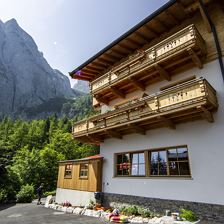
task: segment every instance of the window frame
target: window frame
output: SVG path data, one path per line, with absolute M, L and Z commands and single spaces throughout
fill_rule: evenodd
M 89 163 L 87 162 L 88 163 L 84 162 L 82 163 L 80 163 L 79 166 L 79 179 L 86 179 L 87 180 L 89 176 Z M 82 176 L 81 174 L 82 168 L 82 166 L 86 166 L 87 164 L 87 169 L 83 169 L 86 171 L 87 171 L 87 175 L 86 176 Z
M 134 178 L 138 177 L 149 178 L 184 178 L 191 179 L 192 177 L 190 160 L 189 155 L 189 150 L 187 145 L 179 145 L 175 146 L 171 146 L 158 148 L 147 149 L 143 150 L 129 151 L 124 152 L 114 153 L 114 177 L 124 177 Z M 145 175 L 131 175 L 131 170 L 132 164 L 130 160 L 130 168 L 129 175 L 118 175 L 117 172 L 117 168 L 119 164 L 117 162 L 117 156 L 120 155 L 129 154 L 129 158 L 131 158 L 131 154 L 135 154 L 136 153 L 144 153 L 145 165 Z M 169 169 L 170 162 L 168 156 L 168 150 L 172 149 L 176 149 L 177 150 L 179 148 L 186 148 L 188 153 L 188 160 L 187 160 L 183 162 L 188 162 L 189 170 L 189 175 L 170 175 L 170 167 Z M 151 175 L 151 153 L 154 152 L 158 152 L 161 151 L 166 151 L 167 175 Z M 179 160 L 178 162 L 178 168 L 179 166 Z
M 117 162 L 117 156 L 127 154 L 129 155 L 129 160 L 132 160 L 131 159 L 131 154 L 139 154 L 143 153 L 144 155 L 144 160 L 145 158 L 145 151 L 143 150 L 139 150 L 141 151 L 133 151 L 121 153 L 115 153 L 114 159 L 115 163 L 114 170 L 115 177 L 145 177 L 146 175 L 146 168 L 145 171 L 145 175 L 131 175 L 132 166 L 132 162 L 130 161 L 129 164 L 129 175 L 117 175 L 117 168 L 119 165 Z M 145 164 L 146 167 L 146 160 L 144 164 Z M 139 163 L 138 164 L 139 166 Z
M 72 179 L 72 174 L 73 164 L 71 163 L 67 163 L 69 164 L 65 164 L 64 175 L 64 179 Z M 69 170 L 70 170 L 70 174 L 69 175 L 65 173 Z M 69 169 L 66 167 L 71 166 L 71 168 Z

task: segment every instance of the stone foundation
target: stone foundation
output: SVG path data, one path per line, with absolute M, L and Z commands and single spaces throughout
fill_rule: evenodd
M 224 222 L 224 205 L 219 205 L 202 203 L 183 201 L 174 200 L 170 200 L 151 198 L 141 197 L 137 196 L 125 195 L 108 193 L 104 193 L 103 196 L 103 201 L 105 206 L 118 207 L 128 205 L 135 205 L 142 206 L 149 209 L 160 213 L 165 214 L 165 210 L 169 210 L 173 212 L 177 212 L 182 208 L 189 209 L 195 212 L 197 216 L 199 219 L 208 221 L 209 224 L 213 223 L 217 223 L 223 224 Z

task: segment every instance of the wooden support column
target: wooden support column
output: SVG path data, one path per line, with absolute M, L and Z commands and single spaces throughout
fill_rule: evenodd
M 145 90 L 145 86 L 134 78 L 132 77 L 129 78 L 129 79 L 132 84 L 138 89 L 144 91 Z
M 168 119 L 164 116 L 158 116 L 157 119 L 159 119 L 161 121 L 167 126 L 171 129 L 176 129 L 176 127 L 174 123 L 169 119 Z
M 171 77 L 167 71 L 158 64 L 155 64 L 154 66 L 157 71 L 159 72 L 160 76 L 168 81 L 172 80 L 171 79 Z
M 109 135 L 109 136 L 113 138 L 122 139 L 122 135 L 117 131 L 109 130 L 105 130 L 105 133 Z
M 198 108 L 197 106 L 197 109 L 203 111 L 203 116 L 202 114 L 203 118 L 205 118 L 209 123 L 213 123 L 214 122 L 214 118 L 212 113 L 207 109 L 203 106 L 199 106 Z
M 110 87 L 111 92 L 118 97 L 125 99 L 123 98 L 125 98 L 125 94 L 121 91 L 114 87 Z
M 150 176 L 150 159 L 152 158 L 149 158 L 149 151 L 147 150 L 148 151 L 144 151 L 145 160 L 145 164 L 146 176 Z
M 145 135 L 146 133 L 145 129 L 141 127 L 137 126 L 139 125 L 133 124 L 128 124 L 127 126 L 134 130 L 135 132 L 140 134 Z
M 203 65 L 201 60 L 198 56 L 194 51 L 193 49 L 189 49 L 187 50 L 192 59 L 192 60 L 197 67 L 201 69 L 203 68 Z

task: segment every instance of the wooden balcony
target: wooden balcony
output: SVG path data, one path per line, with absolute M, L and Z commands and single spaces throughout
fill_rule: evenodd
M 205 58 L 206 52 L 205 42 L 194 25 L 190 25 L 154 46 L 138 52 L 114 67 L 112 69 L 90 83 L 91 92 L 97 101 L 106 104 L 111 100 L 117 98 L 117 97 L 124 98 L 126 94 L 137 89 L 144 91 L 146 86 L 155 82 L 165 79 L 170 81 L 172 76 L 184 70 L 197 66 L 202 69 L 203 63 L 203 59 Z
M 211 86 L 205 79 L 199 78 L 175 86 L 149 96 L 132 101 L 120 106 L 114 110 L 100 115 L 93 116 L 86 120 L 83 120 L 75 124 L 73 128 L 73 136 L 80 141 L 92 143 L 100 143 L 106 138 L 110 137 L 121 138 L 124 134 L 136 133 L 145 134 L 146 130 L 162 127 L 167 127 L 175 129 L 176 124 L 202 118 L 206 119 L 210 122 L 213 122 L 213 118 L 212 113 L 218 106 L 216 95 L 216 91 Z

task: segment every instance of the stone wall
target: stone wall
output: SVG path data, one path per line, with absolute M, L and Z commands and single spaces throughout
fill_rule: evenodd
M 165 210 L 169 210 L 173 212 L 178 212 L 181 208 L 188 209 L 194 211 L 199 219 L 208 221 L 209 224 L 212 223 L 224 223 L 224 206 L 222 205 L 209 204 L 205 203 L 190 202 L 186 201 L 170 200 L 151 198 L 143 197 L 128 195 L 116 194 L 108 193 L 104 193 L 103 196 L 103 201 L 105 206 L 118 207 L 119 207 L 127 205 L 134 205 L 141 206 L 160 213 L 165 214 Z

